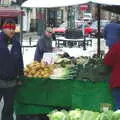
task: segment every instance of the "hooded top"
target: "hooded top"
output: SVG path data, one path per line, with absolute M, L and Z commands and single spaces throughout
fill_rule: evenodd
M 109 80 L 110 86 L 111 88 L 120 87 L 120 41 L 115 43 L 114 43 L 111 48 L 110 48 L 108 52 L 105 56 L 103 60 L 103 63 L 108 66 L 112 68 L 111 69 L 110 82 Z
M 104 31 L 103 35 L 106 41 L 106 44 L 110 49 L 112 45 L 120 40 L 120 24 L 113 22 L 112 21 L 109 25 L 108 23 L 104 29 Z
M 7 38 L 7 36 L 2 32 L 0 35 L 0 80 L 10 81 L 11 80 L 15 80 L 17 76 L 19 76 L 23 75 L 23 58 L 22 56 L 20 43 L 17 41 L 15 37 L 12 38 L 10 43 L 12 46 L 11 50 L 9 50 L 8 45 L 9 44 Z

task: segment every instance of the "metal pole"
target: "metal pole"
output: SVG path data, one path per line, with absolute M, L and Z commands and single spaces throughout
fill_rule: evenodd
M 44 31 L 45 27 L 45 21 L 44 12 L 44 8 L 37 8 L 37 33 L 40 35 L 42 35 Z
M 97 13 L 98 12 L 97 16 L 98 20 L 98 35 L 97 48 L 97 55 L 100 56 L 100 16 L 101 12 L 100 8 L 100 4 L 97 4 L 97 11 L 98 9 Z
M 20 18 L 20 43 L 22 47 L 23 37 L 23 17 L 21 13 Z M 22 11 L 22 8 L 21 9 Z
M 68 22 L 67 25 L 69 29 L 74 29 L 75 27 L 75 8 L 71 6 L 69 6 L 68 9 L 68 13 L 67 18 Z
M 82 27 L 83 35 L 83 50 L 86 50 L 86 42 L 85 31 L 84 32 L 85 26 L 85 21 L 83 21 L 83 29 Z M 83 14 L 84 16 L 84 12 L 83 10 Z

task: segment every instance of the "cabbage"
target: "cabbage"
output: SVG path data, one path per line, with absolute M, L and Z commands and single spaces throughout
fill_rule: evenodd
M 116 110 L 118 111 L 113 112 L 112 116 L 112 120 L 120 120 L 120 110 Z
M 49 118 L 49 120 L 68 120 L 67 113 L 68 112 L 63 111 L 65 112 L 61 111 L 55 110 L 53 111 L 47 115 Z
M 89 118 L 88 116 L 87 120 L 96 120 L 96 118 L 101 114 L 98 112 L 91 112 Z
M 86 110 L 82 110 L 82 115 L 80 120 L 95 120 L 95 119 L 99 114 L 99 113 L 91 111 Z
M 93 120 L 100 120 L 100 115 L 102 114 L 100 114 Z
M 81 116 L 82 113 L 81 113 L 80 109 L 77 109 L 69 111 L 68 115 L 69 119 L 70 120 L 80 120 Z
M 112 120 L 112 117 L 113 111 L 107 110 L 109 111 L 102 112 L 100 115 L 99 119 L 97 120 Z
M 62 111 L 55 110 L 50 113 L 47 115 L 49 118 L 49 120 L 120 120 L 120 110 L 114 112 L 110 110 L 100 113 L 99 112 L 95 112 L 87 110 L 84 110 L 77 109 L 73 110 L 70 110 L 69 112 L 65 110 L 60 110 Z

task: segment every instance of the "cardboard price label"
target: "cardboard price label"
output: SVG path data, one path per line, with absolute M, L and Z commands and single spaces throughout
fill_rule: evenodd
M 102 112 L 105 111 L 111 110 L 112 105 L 107 103 L 103 103 L 100 105 L 100 109 Z
M 43 61 L 48 64 L 54 64 L 54 61 L 55 53 L 44 53 L 43 57 Z

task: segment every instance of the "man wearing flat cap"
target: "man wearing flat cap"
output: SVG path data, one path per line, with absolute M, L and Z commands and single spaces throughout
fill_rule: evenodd
M 0 34 L 0 101 L 3 96 L 4 103 L 3 110 L 2 108 L 1 120 L 13 120 L 13 108 L 14 98 L 16 91 L 16 87 L 20 82 L 17 81 L 18 77 L 23 76 L 23 59 L 21 50 L 21 46 L 18 39 L 17 41 L 15 36 L 14 38 L 15 33 L 15 29 L 16 27 L 15 22 L 11 19 L 6 19 L 3 24 L 2 27 L 2 32 Z
M 35 53 L 34 60 L 38 61 L 42 61 L 41 60 L 43 57 L 44 52 L 52 52 L 53 48 L 52 47 L 52 39 L 53 29 L 49 27 L 47 27 L 44 33 L 40 38 L 37 43 L 36 49 Z

